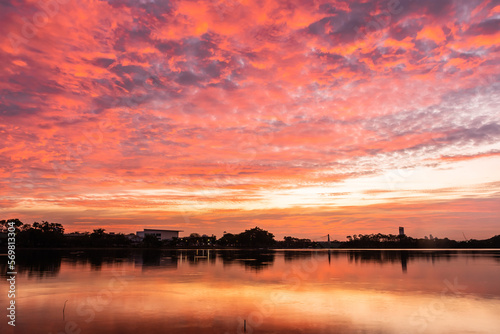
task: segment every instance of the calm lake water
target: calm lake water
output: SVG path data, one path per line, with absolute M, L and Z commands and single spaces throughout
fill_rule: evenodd
M 7 259 L 2 255 L 0 267 L 3 275 L 0 298 L 3 311 L 0 333 L 245 333 L 255 333 L 500 333 L 500 250 L 464 251 L 439 251 L 297 250 L 255 251 L 191 250 L 159 251 L 117 250 L 113 251 L 33 251 L 17 253 L 18 269 L 16 288 L 16 328 L 7 325 L 6 312 L 8 286 L 5 277 Z

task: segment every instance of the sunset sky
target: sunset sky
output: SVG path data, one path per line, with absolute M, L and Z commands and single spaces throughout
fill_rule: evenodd
M 67 231 L 89 231 L 100 226 L 108 231 L 128 233 L 147 228 L 181 229 L 184 235 L 194 232 L 221 235 L 225 231 L 236 233 L 257 226 L 272 231 L 279 240 L 285 235 L 318 239 L 328 233 L 335 239 L 344 240 L 347 234 L 397 233 L 398 226 L 404 226 L 408 235 L 419 238 L 429 234 L 463 240 L 463 232 L 467 238 L 488 238 L 500 232 L 500 0 L 454 0 L 259 1 L 61 0 L 2 0 L 0 4 L 0 219 L 19 218 L 25 223 L 44 220 L 63 224 Z

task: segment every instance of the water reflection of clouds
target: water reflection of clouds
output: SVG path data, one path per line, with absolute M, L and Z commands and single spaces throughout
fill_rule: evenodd
M 66 319 L 77 322 L 83 332 L 118 333 L 235 333 L 241 324 L 240 319 L 245 319 L 250 326 L 251 314 L 261 314 L 258 332 L 296 333 L 298 327 L 302 332 L 321 333 L 333 332 L 354 333 L 365 332 L 402 333 L 405 329 L 412 332 L 421 327 L 412 327 L 409 319 L 418 320 L 420 307 L 433 306 L 437 299 L 443 305 L 439 320 L 425 318 L 428 333 L 440 333 L 455 330 L 474 330 L 474 324 L 469 319 L 480 319 L 482 333 L 500 326 L 497 315 L 500 310 L 500 289 L 495 279 L 500 273 L 498 263 L 499 251 L 472 252 L 468 251 L 358 250 L 285 250 L 263 251 L 231 250 L 131 250 L 109 251 L 89 250 L 72 252 L 60 251 L 37 251 L 37 255 L 19 253 L 19 285 L 25 292 L 25 298 L 19 300 L 20 306 L 30 314 L 30 319 L 20 316 L 19 323 L 22 332 L 60 332 L 55 318 L 60 319 L 63 302 L 69 300 L 66 309 Z M 88 302 L 87 297 L 99 296 L 99 291 L 108 286 L 115 271 L 129 277 L 126 289 L 113 297 L 102 311 L 97 312 L 95 321 L 88 323 L 78 314 L 76 306 Z M 456 281 L 467 289 L 459 296 L 449 293 L 441 295 L 446 283 Z M 408 266 L 408 272 L 402 273 L 403 262 Z M 30 280 L 38 276 L 43 282 Z
M 470 260 L 491 259 L 500 263 L 500 255 L 498 251 L 451 250 L 326 250 L 218 250 L 211 249 L 197 250 L 165 250 L 155 249 L 133 250 L 94 250 L 75 251 L 59 250 L 20 250 L 17 260 L 19 274 L 25 274 L 29 277 L 54 277 L 60 272 L 62 262 L 71 266 L 87 266 L 94 271 L 100 271 L 103 267 L 119 263 L 133 263 L 144 270 L 156 268 L 161 269 L 175 269 L 183 265 L 196 266 L 204 264 L 214 266 L 219 263 L 225 267 L 236 266 L 258 272 L 274 265 L 276 259 L 282 257 L 285 264 L 289 265 L 297 261 L 303 261 L 313 257 L 320 260 L 325 260 L 331 265 L 332 261 L 337 264 L 345 258 L 350 265 L 361 264 L 400 265 L 403 273 L 407 273 L 413 263 L 428 262 L 434 265 L 444 261 L 449 262 L 461 258 Z M 0 269 L 3 276 L 6 272 L 6 261 L 1 261 Z

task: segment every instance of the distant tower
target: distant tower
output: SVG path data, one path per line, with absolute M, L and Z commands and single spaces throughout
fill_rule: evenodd
M 399 236 L 404 236 L 405 235 L 404 231 L 404 227 L 399 227 Z
M 429 235 L 430 240 L 433 240 L 434 239 L 432 234 Z

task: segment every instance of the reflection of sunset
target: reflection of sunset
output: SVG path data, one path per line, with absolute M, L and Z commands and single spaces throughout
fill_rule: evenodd
M 85 332 L 112 332 L 131 333 L 140 328 L 146 332 L 191 333 L 206 327 L 208 333 L 236 333 L 243 320 L 258 333 L 298 331 L 321 333 L 334 330 L 356 334 L 359 330 L 388 333 L 415 333 L 425 329 L 424 333 L 492 333 L 500 325 L 497 315 L 500 310 L 499 288 L 495 279 L 499 275 L 495 252 L 441 252 L 417 251 L 407 253 L 408 271 L 401 271 L 401 251 L 356 251 L 316 252 L 278 251 L 273 253 L 271 264 L 249 269 L 244 252 L 224 251 L 209 251 L 208 258 L 201 258 L 193 251 L 156 251 L 158 262 L 145 262 L 145 255 L 137 251 L 126 257 L 99 255 L 68 255 L 55 267 L 52 275 L 34 279 L 25 274 L 38 274 L 33 268 L 20 263 L 20 283 L 23 288 L 18 298 L 21 312 L 32 312 L 32 316 L 20 318 L 19 328 L 27 330 L 36 325 L 37 331 L 54 332 L 65 324 L 60 320 L 62 303 L 68 300 L 64 321 L 73 321 Z M 230 257 L 224 252 L 233 252 Z
M 237 232 L 258 225 L 281 237 L 291 234 L 312 238 L 330 233 L 340 240 L 353 233 L 393 233 L 395 226 L 404 225 L 411 236 L 434 234 L 441 237 L 461 238 L 463 230 L 471 238 L 486 238 L 498 233 L 500 126 L 498 107 L 499 6 L 496 1 L 314 1 L 178 1 L 64 1 L 27 37 L 25 25 L 44 11 L 36 1 L 7 1 L 0 4 L 1 28 L 0 56 L 2 60 L 0 91 L 0 212 L 4 219 L 18 217 L 27 224 L 40 219 L 61 222 L 68 232 L 102 227 L 108 231 L 133 232 L 141 225 L 175 228 L 193 232 L 221 235 L 223 231 Z

